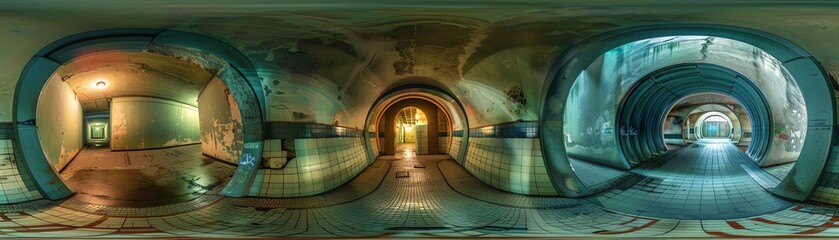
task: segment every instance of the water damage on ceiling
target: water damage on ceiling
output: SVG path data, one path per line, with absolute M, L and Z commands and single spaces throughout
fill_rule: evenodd
M 643 25 L 691 23 L 721 24 L 758 29 L 789 39 L 815 55 L 832 75 L 839 75 L 839 54 L 829 40 L 839 29 L 839 22 L 834 11 L 817 5 L 790 6 L 782 4 L 765 4 L 758 8 L 746 3 L 735 3 L 724 6 L 702 3 L 682 3 L 678 7 L 655 1 L 636 2 L 608 1 L 604 3 L 539 1 L 527 3 L 508 1 L 413 3 L 371 1 L 347 3 L 288 1 L 282 3 L 257 1 L 231 2 L 216 0 L 162 4 L 89 2 L 81 3 L 55 2 L 48 7 L 31 5 L 25 2 L 5 4 L 0 14 L 0 42 L 13 45 L 0 61 L 0 84 L 14 85 L 28 58 L 51 42 L 72 34 L 94 30 L 128 28 L 171 29 L 210 36 L 233 46 L 246 55 L 257 69 L 266 98 L 266 120 L 324 123 L 363 128 L 363 114 L 381 93 L 410 79 L 427 79 L 424 83 L 442 87 L 451 92 L 466 106 L 470 127 L 522 120 L 533 121 L 538 120 L 543 84 L 556 57 L 571 45 L 599 33 Z M 154 85 L 179 101 L 195 105 L 196 91 L 213 77 L 193 66 L 171 67 L 172 62 L 161 56 L 143 57 L 121 53 L 90 57 L 90 66 L 80 66 L 60 72 L 83 98 L 86 111 L 102 110 L 104 95 L 89 88 L 89 77 L 108 71 L 117 79 L 122 72 L 141 72 L 144 80 L 126 87 L 151 94 L 156 89 L 146 77 L 159 76 Z M 10 121 L 13 89 L 3 87 L 0 91 L 0 101 L 9 103 L 0 106 L 0 121 Z M 92 64 L 100 61 L 109 63 L 105 65 Z
M 217 76 L 198 66 L 172 57 L 146 52 L 111 52 L 82 57 L 66 64 L 56 70 L 54 77 L 60 77 L 76 94 L 85 112 L 93 112 L 108 111 L 108 100 L 113 97 L 142 96 L 160 98 L 171 100 L 193 106 L 197 106 L 197 98 L 202 88 Z

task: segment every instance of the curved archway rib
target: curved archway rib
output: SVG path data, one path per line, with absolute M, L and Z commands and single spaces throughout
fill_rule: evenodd
M 748 115 L 754 119 L 755 126 L 753 134 L 758 141 L 751 146 L 760 150 L 751 149 L 754 153 L 753 157 L 759 162 L 764 160 L 766 147 L 769 143 L 767 135 L 771 134 L 767 126 L 771 126 L 771 117 L 765 98 L 751 81 L 731 70 L 723 67 L 709 64 L 683 64 L 669 67 L 655 71 L 639 81 L 629 91 L 623 103 L 618 110 L 618 123 L 624 128 L 634 131 L 630 133 L 620 132 L 618 138 L 620 147 L 630 162 L 636 164 L 658 156 L 666 151 L 666 146 L 663 142 L 663 135 L 660 131 L 663 116 L 681 99 L 697 93 L 718 93 L 732 96 L 736 100 L 743 103 Z
M 372 133 L 376 133 L 376 129 L 369 129 L 375 121 L 377 121 L 388 107 L 390 105 L 407 97 L 421 98 L 437 105 L 442 109 L 446 110 L 449 118 L 453 125 L 459 125 L 459 127 L 452 126 L 452 137 L 457 137 L 461 138 L 461 142 L 457 150 L 456 156 L 452 156 L 457 161 L 462 164 L 466 155 L 469 127 L 465 109 L 461 101 L 448 91 L 439 87 L 425 84 L 407 84 L 394 87 L 380 95 L 370 108 L 365 121 L 365 128 Z M 368 155 L 368 160 L 372 163 L 376 158 L 371 141 L 370 133 L 364 134 L 365 138 L 365 143 Z
M 583 185 L 570 165 L 564 143 L 563 121 L 565 113 L 565 102 L 574 83 L 574 79 L 599 57 L 608 51 L 627 43 L 650 38 L 672 36 L 711 36 L 727 38 L 747 43 L 765 51 L 779 61 L 798 85 L 804 98 L 804 104 L 808 107 L 807 116 L 807 134 L 796 165 L 788 176 L 773 190 L 774 194 L 797 200 L 807 200 L 812 193 L 824 168 L 833 139 L 835 115 L 834 95 L 828 78 L 816 59 L 800 47 L 787 40 L 772 34 L 756 30 L 730 26 L 706 24 L 668 24 L 627 28 L 596 35 L 586 39 L 567 49 L 557 57 L 546 78 L 546 86 L 543 90 L 540 117 L 540 134 L 542 138 L 542 149 L 553 186 L 564 196 L 576 197 L 591 195 L 592 191 Z

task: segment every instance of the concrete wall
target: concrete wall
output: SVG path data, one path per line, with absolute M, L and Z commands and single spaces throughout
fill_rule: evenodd
M 749 118 L 747 113 L 741 108 L 734 112 L 739 120 L 740 128 L 739 136 L 739 140 L 737 143 L 738 146 L 749 146 L 751 142 L 753 129 L 751 121 Z
M 220 79 L 216 78 L 207 85 L 198 97 L 199 114 L 202 152 L 207 155 L 217 159 L 233 163 L 237 162 L 242 153 L 244 141 L 242 130 L 242 120 L 238 106 L 227 87 Z
M 111 125 L 112 135 L 111 150 L 127 150 L 148 149 L 177 146 L 199 143 L 200 135 L 198 109 L 192 106 L 163 99 L 143 97 L 121 97 L 112 99 Z
M 668 115 L 665 119 L 663 130 L 664 138 L 666 144 L 685 144 L 682 133 L 682 125 L 684 121 L 684 117 L 678 116 Z
M 75 94 L 69 86 L 62 81 L 54 78 L 47 82 L 43 89 L 38 102 L 36 119 L 41 146 L 48 161 L 56 170 L 60 170 L 74 158 L 81 149 L 83 145 L 83 113 L 82 108 Z

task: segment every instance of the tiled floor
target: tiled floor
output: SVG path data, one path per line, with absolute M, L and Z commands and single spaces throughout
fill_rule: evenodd
M 86 147 L 61 173 L 65 183 L 78 193 L 71 200 L 81 202 L 70 206 L 80 205 L 89 210 L 94 205 L 124 207 L 151 207 L 168 205 L 197 199 L 207 201 L 216 197 L 204 197 L 204 193 L 219 189 L 233 172 L 235 167 L 204 156 L 199 145 L 184 146 L 160 149 L 135 151 L 110 151 L 107 147 L 101 148 Z M 108 211 L 99 207 L 94 207 L 99 211 Z
M 221 238 L 242 237 L 301 237 L 324 238 L 349 237 L 380 238 L 419 237 L 508 237 L 512 238 L 533 237 L 569 238 L 592 237 L 646 238 L 651 237 L 675 238 L 694 237 L 829 237 L 839 235 L 837 208 L 802 204 L 755 217 L 720 220 L 693 220 L 663 219 L 603 209 L 584 200 L 553 197 L 531 197 L 498 191 L 478 181 L 447 156 L 399 154 L 379 159 L 348 184 L 327 193 L 310 197 L 281 199 L 275 198 L 224 198 L 188 212 L 161 215 L 151 212 L 145 217 L 108 216 L 77 211 L 49 201 L 36 201 L 12 205 L 0 205 L 0 237 L 85 238 L 146 238 L 169 237 Z M 397 178 L 397 173 L 407 173 L 408 177 Z
M 769 167 L 763 168 L 766 172 L 770 173 L 773 176 L 779 179 L 781 179 L 785 178 L 795 164 L 795 162 L 790 162 L 792 163 L 787 163 Z
M 764 189 L 776 186 L 779 180 L 758 167 L 743 153 L 727 140 L 700 140 L 693 144 L 673 152 L 662 159 L 636 168 L 630 171 L 638 176 L 588 200 L 608 209 L 647 216 L 678 219 L 721 219 L 747 217 L 778 211 L 793 205 L 770 194 Z
M 624 170 L 622 170 L 611 167 L 598 164 L 587 161 L 569 157 L 569 161 L 571 165 L 577 173 L 584 173 L 582 174 L 577 174 L 583 184 L 591 189 L 598 189 L 610 186 L 624 177 L 632 174 Z
M 398 154 L 411 154 L 416 155 L 417 153 L 417 143 L 397 143 L 396 146 L 395 153 Z

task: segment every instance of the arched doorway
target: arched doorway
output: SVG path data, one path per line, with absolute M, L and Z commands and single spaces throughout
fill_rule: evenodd
M 150 52 L 110 52 L 83 56 L 64 63 L 48 80 L 39 97 L 36 119 L 41 146 L 46 158 L 61 177 L 76 193 L 75 200 L 102 205 L 132 207 L 159 206 L 194 200 L 222 187 L 238 164 L 237 160 L 243 149 L 242 122 L 238 106 L 230 95 L 229 87 L 214 74 L 199 66 L 167 55 Z
M 399 153 L 410 152 L 421 155 L 426 154 L 441 154 L 439 142 L 439 126 L 438 112 L 442 111 L 437 105 L 425 99 L 412 98 L 398 101 L 388 107 L 378 122 L 379 131 L 384 133 L 383 146 L 383 153 L 387 155 L 391 155 Z M 450 123 L 442 123 L 445 129 L 449 127 Z
M 398 112 L 395 120 L 396 132 L 395 142 L 396 148 L 396 152 L 412 152 L 418 154 L 428 154 L 429 140 L 428 134 L 429 128 L 429 122 L 424 112 L 416 107 L 406 107 Z
M 74 193 L 62 180 L 56 171 L 33 171 L 37 169 L 53 169 L 42 148 L 36 123 L 36 119 L 39 94 L 53 74 L 63 65 L 83 57 L 116 52 L 137 53 L 150 52 L 186 61 L 212 72 L 229 88 L 229 93 L 238 106 L 242 122 L 243 148 L 236 158 L 238 163 L 232 178 L 220 193 L 227 196 L 244 196 L 260 163 L 262 152 L 262 119 L 264 96 L 259 88 L 250 87 L 259 82 L 249 61 L 234 48 L 220 41 L 199 35 L 175 31 L 148 29 L 129 29 L 127 30 L 106 30 L 82 33 L 64 38 L 50 44 L 31 59 L 21 76 L 15 93 L 14 114 L 17 143 L 22 148 L 21 165 L 22 173 L 27 173 L 37 186 L 42 196 L 48 199 L 62 199 Z M 93 82 L 94 86 L 107 85 L 107 80 Z M 109 136 L 108 140 L 113 140 L 115 136 Z
M 731 140 L 733 136 L 733 125 L 730 119 L 721 113 L 717 112 L 713 112 L 702 120 L 697 123 L 698 127 L 697 133 L 699 134 L 698 138 L 701 139 L 707 138 L 714 139 L 727 139 Z
M 426 109 L 417 108 L 427 114 L 426 118 L 430 120 L 437 119 L 436 129 L 434 124 L 430 124 L 428 128 L 437 130 L 437 149 L 439 153 L 448 154 L 461 164 L 465 158 L 468 139 L 468 124 L 464 107 L 458 99 L 448 91 L 440 87 L 423 84 L 408 84 L 393 87 L 382 94 L 370 108 L 365 123 L 368 132 L 365 136 L 368 151 L 368 159 L 371 163 L 381 154 L 395 154 L 395 134 L 394 115 L 399 109 L 410 106 L 410 104 L 394 107 L 397 102 L 408 103 L 412 102 L 424 104 L 431 103 L 434 107 L 426 105 Z M 436 108 L 436 118 L 428 115 Z M 436 82 L 432 79 L 422 79 L 426 82 Z M 386 117 L 390 111 L 391 117 Z M 429 144 L 429 149 L 433 148 Z

